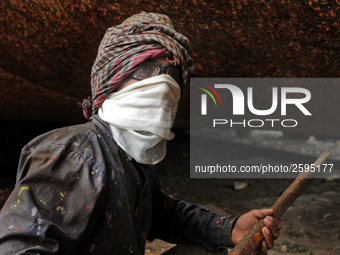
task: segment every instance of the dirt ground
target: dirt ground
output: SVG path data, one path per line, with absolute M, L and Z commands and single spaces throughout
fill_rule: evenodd
M 193 203 L 198 203 L 219 214 L 230 213 L 241 214 L 253 209 L 270 207 L 275 201 L 290 184 L 294 179 L 243 179 L 238 181 L 246 182 L 247 186 L 240 190 L 234 190 L 234 179 L 190 179 L 189 166 L 190 149 L 189 136 L 184 132 L 177 132 L 176 138 L 168 144 L 168 152 L 166 157 L 157 167 L 163 189 L 177 198 Z M 312 183 L 285 213 L 281 220 L 283 228 L 274 248 L 269 251 L 268 255 L 291 254 L 335 255 L 340 253 L 340 179 L 315 179 Z M 226 158 L 235 163 L 240 162 L 257 162 L 264 158 L 270 158 L 273 162 L 282 163 L 304 161 L 311 163 L 317 158 L 310 156 L 304 156 L 292 153 L 258 148 L 240 144 L 226 142 Z M 15 174 L 0 179 L 0 206 L 2 206 L 13 187 Z M 147 255 L 161 254 L 173 246 L 160 240 L 156 240 L 147 244 L 146 251 Z

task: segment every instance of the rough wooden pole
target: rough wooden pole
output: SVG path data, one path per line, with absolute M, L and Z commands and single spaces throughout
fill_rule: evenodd
M 312 171 L 311 172 L 312 168 L 307 168 L 299 175 L 280 197 L 274 204 L 272 207 L 275 211 L 275 217 L 280 218 L 283 214 L 301 193 L 306 189 L 313 179 L 317 176 L 318 170 Z M 265 225 L 264 223 L 264 219 L 261 219 L 243 238 L 234 248 L 230 253 L 230 255 L 247 255 L 251 254 L 258 249 L 260 245 L 264 238 L 262 233 L 262 229 Z M 328 151 L 322 153 L 313 165 L 314 169 L 321 165 L 331 154 L 332 152 Z

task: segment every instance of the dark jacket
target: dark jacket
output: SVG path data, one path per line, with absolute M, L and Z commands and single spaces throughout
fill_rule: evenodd
M 157 238 L 174 243 L 199 244 L 210 250 L 214 250 L 231 245 L 231 228 L 236 217 L 231 215 L 219 216 L 202 207 L 177 200 L 165 194 L 161 188 L 153 166 L 139 164 L 134 160 L 129 158 L 115 143 L 107 124 L 96 115 L 89 123 L 58 129 L 44 134 L 34 139 L 23 148 L 18 168 L 17 183 L 0 214 L 0 254 L 120 254 L 144 254 L 145 242 Z

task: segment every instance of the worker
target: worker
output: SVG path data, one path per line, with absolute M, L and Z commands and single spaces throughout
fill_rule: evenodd
M 190 55 L 191 51 L 189 39 L 175 31 L 170 20 L 166 15 L 142 12 L 127 19 L 121 24 L 108 29 L 99 47 L 98 54 L 92 69 L 91 78 L 92 97 L 81 103 L 88 123 L 57 129 L 41 135 L 31 141 L 23 148 L 19 162 L 16 185 L 0 213 L 0 254 L 101 254 L 144 254 L 146 240 L 157 238 L 173 243 L 198 244 L 211 251 L 218 251 L 236 245 L 255 223 L 261 218 L 265 218 L 264 237 L 259 253 L 266 254 L 267 250 L 272 248 L 281 228 L 281 223 L 273 217 L 274 211 L 270 209 L 253 210 L 239 217 L 235 215 L 216 215 L 200 205 L 194 205 L 174 198 L 168 195 L 161 189 L 155 165 L 163 159 L 166 153 L 166 142 L 175 136 L 171 129 L 174 122 L 177 109 L 178 101 L 189 82 L 189 76 L 193 71 L 194 65 Z

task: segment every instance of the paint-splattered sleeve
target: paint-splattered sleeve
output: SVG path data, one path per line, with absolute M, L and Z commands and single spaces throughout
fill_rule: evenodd
M 210 251 L 215 251 L 229 247 L 233 247 L 231 236 L 232 227 L 238 216 L 228 215 L 220 216 L 199 205 L 190 204 L 184 201 L 177 200 L 166 194 L 163 190 L 156 188 L 154 194 L 153 215 L 149 239 L 158 238 L 173 243 L 196 244 L 200 245 Z
M 100 210 L 104 176 L 100 173 L 94 171 L 87 156 L 95 157 L 91 147 L 61 139 L 57 142 L 52 140 L 41 144 L 37 147 L 28 145 L 23 149 L 19 164 L 18 178 L 16 186 L 3 208 L 0 217 L 0 254 L 66 254 L 79 244 L 82 240 L 89 233 L 96 218 L 96 213 Z

